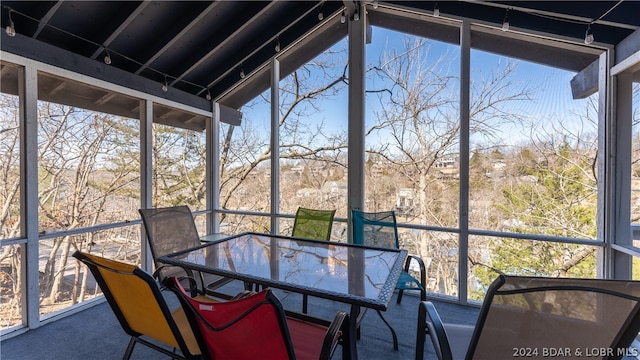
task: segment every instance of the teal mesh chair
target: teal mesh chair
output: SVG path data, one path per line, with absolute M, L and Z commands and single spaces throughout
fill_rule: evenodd
M 292 237 L 315 240 L 319 240 L 330 241 L 332 226 L 336 210 L 320 210 L 300 207 L 297 209 L 292 232 Z M 303 297 L 303 307 L 302 312 L 307 314 L 308 295 L 304 294 Z
M 365 212 L 357 210 L 352 210 L 353 238 L 354 244 L 391 248 L 399 248 L 399 241 L 395 211 L 375 212 Z M 396 286 L 398 293 L 397 304 L 401 303 L 404 290 L 415 290 L 420 291 L 421 301 L 426 301 L 426 271 L 423 260 L 417 256 L 409 254 L 403 270 Z M 411 261 L 415 261 L 419 265 L 420 271 L 420 281 L 408 273 Z
M 352 210 L 352 218 L 353 240 L 354 244 L 386 248 L 399 248 L 399 244 L 396 217 L 394 211 L 376 212 L 365 212 L 358 210 Z M 425 289 L 426 273 L 425 267 L 423 261 L 418 257 L 414 255 L 409 255 L 402 272 L 396 285 L 398 292 L 397 303 L 400 304 L 404 290 L 416 290 L 420 291 L 422 301 L 426 300 L 426 293 Z M 408 273 L 411 260 L 416 260 L 420 268 L 420 282 Z M 394 345 L 394 349 L 398 350 L 398 340 L 395 332 L 378 309 L 377 313 L 391 331 Z
M 336 210 L 318 210 L 299 207 L 296 213 L 293 227 L 292 236 L 299 238 L 318 240 L 323 240 L 330 241 L 332 226 Z

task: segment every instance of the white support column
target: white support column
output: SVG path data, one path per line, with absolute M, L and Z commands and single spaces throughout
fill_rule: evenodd
M 153 156 L 153 102 L 149 100 L 141 100 L 140 103 L 140 199 L 140 208 L 149 208 L 153 206 L 152 202 L 153 196 L 153 184 L 152 180 L 153 172 L 152 160 Z M 153 261 L 145 232 L 143 227 L 141 227 L 141 262 L 140 266 L 150 272 L 153 266 Z
M 20 70 L 19 82 L 21 147 L 20 157 L 21 169 L 21 235 L 27 239 L 27 244 L 21 247 L 23 259 L 22 276 L 22 291 L 23 320 L 30 329 L 39 327 L 39 300 L 40 296 L 39 285 L 39 239 L 38 230 L 39 226 L 38 217 L 38 144 L 37 138 L 38 128 L 37 101 L 37 70 L 29 65 Z
M 365 64 L 366 22 L 366 14 L 361 7 L 358 11 L 360 19 L 356 21 L 351 18 L 349 21 L 348 50 L 349 63 L 348 112 L 348 214 L 348 224 L 351 225 L 351 209 L 357 209 L 364 210 L 365 196 L 365 178 L 364 174 L 365 162 Z M 351 231 L 348 231 L 348 242 L 353 243 Z
M 607 165 L 608 172 L 603 185 L 601 180 L 598 185 L 603 187 L 608 183 L 612 184 L 601 193 L 608 194 L 604 203 L 608 205 L 607 218 L 599 213 L 598 219 L 604 219 L 605 223 L 604 231 L 605 247 L 598 259 L 603 262 L 605 266 L 598 266 L 604 272 L 598 275 L 602 277 L 620 279 L 632 279 L 632 256 L 612 249 L 613 244 L 628 246 L 632 245 L 632 233 L 630 224 L 631 214 L 631 204 L 632 132 L 633 121 L 632 94 L 633 79 L 631 73 L 623 73 L 613 77 L 608 77 L 612 83 L 608 86 L 612 92 L 607 92 L 608 101 L 603 100 L 604 91 L 600 91 L 599 128 L 601 133 L 610 132 L 607 138 L 609 144 L 601 147 L 610 150 L 609 156 L 603 156 L 604 164 L 598 163 L 598 169 L 604 169 Z M 600 84 L 602 89 L 604 81 L 601 76 Z M 605 175 L 599 170 L 599 177 Z
M 219 146 L 220 126 L 220 103 L 212 103 L 213 116 L 206 124 L 206 200 L 206 207 L 209 212 L 207 215 L 207 234 L 220 233 L 220 216 L 218 212 L 220 204 L 220 170 L 219 166 L 220 150 Z
M 470 108 L 470 23 L 467 21 L 463 21 L 460 31 L 460 100 L 460 149 L 459 164 L 460 180 L 459 227 L 460 231 L 459 238 L 459 275 L 458 283 L 459 301 L 463 304 L 468 303 L 468 286 L 467 281 L 468 277 L 469 231 L 469 168 Z
M 279 204 L 280 194 L 280 165 L 279 161 L 280 147 L 279 148 L 280 141 L 279 124 L 280 120 L 279 103 L 279 92 L 280 70 L 279 61 L 274 57 L 271 64 L 271 212 L 271 233 L 275 234 L 279 234 L 279 220 L 276 215 L 280 212 Z

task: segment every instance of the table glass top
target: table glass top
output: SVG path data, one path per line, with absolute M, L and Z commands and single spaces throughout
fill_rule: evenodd
M 400 250 L 375 249 L 332 242 L 318 242 L 261 234 L 243 234 L 191 250 L 169 256 L 171 262 L 179 262 L 192 268 L 206 268 L 220 274 L 235 274 L 233 277 L 248 280 L 254 279 L 263 280 L 265 284 L 278 285 L 282 288 L 293 287 L 297 289 L 308 290 L 367 299 L 386 305 L 392 293 L 407 252 Z

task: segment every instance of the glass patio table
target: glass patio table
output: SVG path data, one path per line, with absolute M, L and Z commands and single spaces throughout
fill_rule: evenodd
M 160 262 L 177 266 L 187 269 L 214 274 L 247 282 L 341 302 L 351 305 L 349 320 L 353 346 L 352 353 L 356 357 L 355 340 L 356 330 L 361 313 L 361 307 L 384 311 L 388 306 L 407 255 L 407 250 L 380 248 L 334 242 L 308 240 L 276 235 L 252 233 L 243 233 L 179 252 L 158 258 Z

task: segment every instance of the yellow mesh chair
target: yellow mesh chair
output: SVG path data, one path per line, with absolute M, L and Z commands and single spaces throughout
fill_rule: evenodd
M 152 276 L 148 274 L 136 266 L 77 251 L 72 255 L 85 264 L 89 268 L 123 329 L 131 338 L 123 358 L 129 359 L 136 343 L 140 343 L 174 358 L 189 359 L 201 359 L 207 355 L 203 356 L 197 341 L 181 306 L 171 312 Z M 157 342 L 165 344 L 172 348 L 172 352 L 156 343 Z M 175 349 L 180 349 L 183 357 L 175 353 Z

